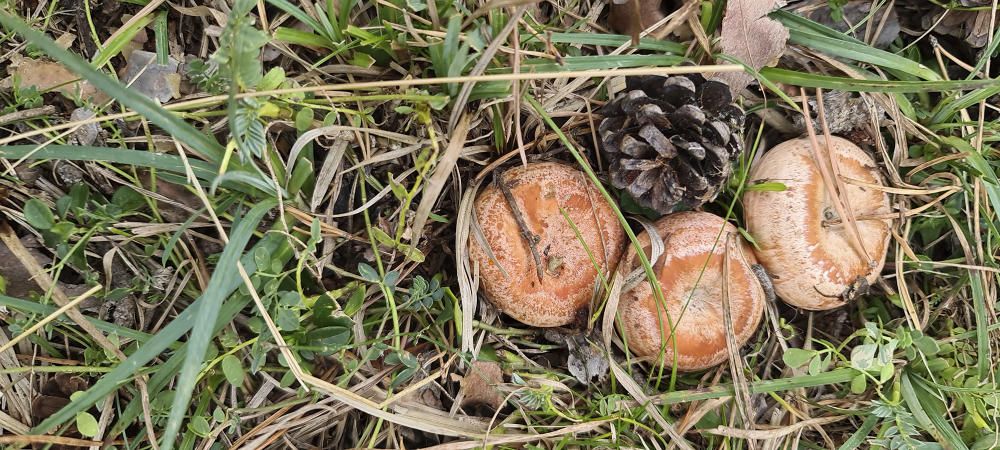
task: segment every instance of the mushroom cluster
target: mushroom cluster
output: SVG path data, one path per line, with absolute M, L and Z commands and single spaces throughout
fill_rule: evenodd
M 876 164 L 868 154 L 845 139 L 833 138 L 816 149 L 809 139 L 793 139 L 772 148 L 753 166 L 750 184 L 767 181 L 784 183 L 783 191 L 752 190 L 744 196 L 745 222 L 758 247 L 752 248 L 732 223 L 707 212 L 678 212 L 663 217 L 637 238 L 656 279 L 648 279 L 638 254 L 632 246 L 618 269 L 626 281 L 618 304 L 623 341 L 631 352 L 652 362 L 686 371 L 702 370 L 727 360 L 730 348 L 743 346 L 759 327 L 767 301 L 767 278 L 757 261 L 774 279 L 774 290 L 785 302 L 809 310 L 827 309 L 843 305 L 877 280 L 885 259 L 891 232 L 890 205 Z M 582 324 L 597 295 L 610 279 L 606 274 L 616 269 L 628 242 L 613 209 L 582 172 L 560 163 L 534 163 L 504 171 L 478 196 L 473 207 L 479 229 L 470 238 L 470 258 L 479 271 L 484 294 L 503 312 L 528 326 L 553 327 Z

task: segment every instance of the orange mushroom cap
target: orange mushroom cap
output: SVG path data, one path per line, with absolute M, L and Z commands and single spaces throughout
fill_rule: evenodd
M 652 357 L 662 365 L 672 365 L 674 360 L 674 341 L 671 337 L 671 323 L 676 333 L 676 364 L 678 369 L 687 371 L 705 369 L 727 360 L 726 325 L 724 314 L 724 294 L 729 301 L 733 332 L 738 346 L 745 344 L 760 325 L 766 300 L 765 294 L 751 267 L 756 262 L 750 248 L 734 226 L 717 216 L 703 212 L 681 212 L 664 217 L 655 223 L 655 229 L 664 242 L 664 253 L 653 265 L 653 271 L 661 286 L 664 301 L 662 305 L 655 299 L 652 287 L 646 279 L 622 294 L 619 311 L 628 348 L 640 356 Z M 640 267 L 636 252 L 631 249 L 624 265 L 631 272 Z M 648 257 L 651 250 L 650 237 L 646 232 L 637 237 Z
M 809 310 L 825 310 L 845 305 L 858 289 L 876 282 L 884 265 L 891 235 L 891 219 L 870 218 L 891 212 L 888 194 L 872 186 L 882 186 L 883 182 L 874 160 L 863 150 L 846 139 L 833 136 L 829 150 L 843 178 L 841 191 L 855 217 L 860 240 L 867 256 L 860 252 L 847 223 L 838 217 L 833 197 L 824 184 L 820 169 L 814 158 L 810 140 L 805 138 L 786 141 L 766 152 L 751 170 L 750 183 L 767 181 L 783 183 L 787 188 L 782 191 L 749 191 L 743 197 L 746 226 L 758 246 L 756 256 L 772 276 L 776 294 L 789 304 Z M 826 140 L 819 136 L 820 146 Z M 857 185 L 857 180 L 869 186 Z
M 484 293 L 498 308 L 518 321 L 537 327 L 550 327 L 568 325 L 587 313 L 599 279 L 597 265 L 607 281 L 623 251 L 624 232 L 613 210 L 584 173 L 560 163 L 544 162 L 511 169 L 499 175 L 501 183 L 505 183 L 531 234 L 537 237 L 536 247 L 542 271 L 540 280 L 534 257 L 502 189 L 495 182 L 483 190 L 476 199 L 474 208 L 488 252 L 473 232 L 469 245 L 471 261 L 478 266 Z

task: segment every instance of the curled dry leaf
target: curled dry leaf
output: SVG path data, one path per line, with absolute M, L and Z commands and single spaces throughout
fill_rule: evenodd
M 136 49 L 130 56 L 128 62 L 121 75 L 122 80 L 132 89 L 161 102 L 165 102 L 171 99 L 180 97 L 180 84 L 181 78 L 178 72 L 179 62 L 173 58 L 168 58 L 168 64 L 158 64 L 156 60 L 157 54 Z
M 467 373 L 461 380 L 461 386 L 464 393 L 463 406 L 487 405 L 495 410 L 501 407 L 504 401 L 504 397 L 497 386 L 503 382 L 503 375 L 501 367 L 497 362 L 485 361 L 475 361 L 471 365 Z
M 755 70 L 774 64 L 783 53 L 789 36 L 788 30 L 778 22 L 767 17 L 769 13 L 786 2 L 777 0 L 731 0 L 727 3 L 725 15 L 722 24 L 720 50 L 723 54 L 738 59 Z M 746 72 L 729 72 L 716 75 L 712 78 L 725 82 L 729 85 L 734 97 L 738 95 L 754 78 Z
M 581 334 L 564 335 L 564 340 L 569 350 L 567 361 L 567 368 L 573 376 L 584 385 L 589 385 L 593 382 L 604 382 L 609 372 L 610 364 L 603 351 Z

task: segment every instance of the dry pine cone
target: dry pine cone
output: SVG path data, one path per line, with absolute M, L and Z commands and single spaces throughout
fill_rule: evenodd
M 679 210 L 696 208 L 714 199 L 731 173 L 731 162 L 740 152 L 744 112 L 732 102 L 732 96 L 726 84 L 694 74 L 668 77 L 653 76 L 633 77 L 626 79 L 627 88 L 599 111 L 605 117 L 598 128 L 603 148 L 609 160 L 612 186 L 627 192 L 639 205 L 666 214 Z

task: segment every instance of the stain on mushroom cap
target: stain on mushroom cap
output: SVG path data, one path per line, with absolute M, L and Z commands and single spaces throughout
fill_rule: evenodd
M 670 324 L 675 322 L 676 338 L 677 368 L 684 371 L 701 370 L 724 362 L 728 356 L 724 311 L 724 291 L 729 301 L 733 332 L 739 347 L 753 335 L 761 321 L 765 304 L 765 294 L 751 268 L 756 262 L 749 246 L 740 236 L 736 228 L 721 218 L 706 212 L 683 212 L 666 216 L 655 223 L 655 227 L 664 244 L 664 254 L 653 265 L 653 270 L 661 286 L 665 307 L 657 305 L 651 284 L 645 280 L 630 290 L 622 293 L 619 309 L 630 352 L 651 358 L 668 367 L 674 363 L 674 343 L 670 333 Z M 641 266 L 634 250 L 630 250 L 624 266 L 631 271 Z M 650 236 L 644 233 L 637 237 L 646 254 L 650 255 Z
M 787 303 L 807 310 L 825 310 L 845 305 L 857 288 L 875 283 L 884 264 L 890 239 L 891 219 L 861 219 L 867 216 L 891 213 L 889 198 L 885 191 L 856 185 L 848 181 L 842 183 L 847 201 L 854 213 L 863 247 L 873 260 L 874 266 L 856 250 L 847 224 L 838 218 L 831 194 L 827 190 L 813 156 L 810 140 L 804 138 L 785 141 L 764 154 L 751 170 L 750 183 L 767 181 L 784 183 L 785 191 L 749 191 L 743 198 L 747 229 L 757 243 L 756 256 L 772 276 L 776 294 Z M 884 184 L 875 161 L 863 150 L 846 139 L 833 137 L 829 148 L 843 178 L 880 186 Z M 826 140 L 819 136 L 820 146 Z
M 509 189 L 531 233 L 538 237 L 537 247 L 544 276 L 539 280 L 530 248 L 501 189 L 494 182 L 482 191 L 475 201 L 474 210 L 485 242 L 481 242 L 472 233 L 469 247 L 471 262 L 478 265 L 483 292 L 498 308 L 520 322 L 537 327 L 548 327 L 568 325 L 575 321 L 580 313 L 586 313 L 597 284 L 601 282 L 594 264 L 599 266 L 607 279 L 623 252 L 624 232 L 612 209 L 584 173 L 560 163 L 534 163 L 508 170 L 500 176 Z M 567 215 L 580 233 L 579 239 L 567 219 Z M 489 252 L 483 247 L 484 243 L 489 246 Z

